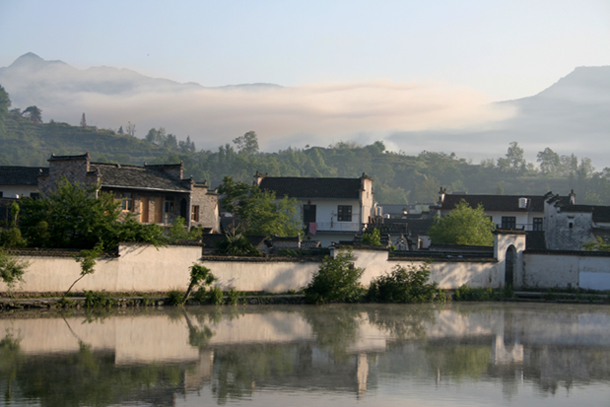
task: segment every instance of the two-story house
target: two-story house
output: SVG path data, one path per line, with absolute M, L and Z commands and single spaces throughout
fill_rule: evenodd
M 486 214 L 498 228 L 505 229 L 519 229 L 527 231 L 544 231 L 544 221 L 545 201 L 547 195 L 479 195 L 459 194 L 448 194 L 442 187 L 439 193 L 439 202 L 436 208 L 440 216 L 446 216 L 463 200 L 468 203 L 471 207 L 476 208 L 479 204 L 483 207 Z
M 333 242 L 349 239 L 363 230 L 373 217 L 375 208 L 373 188 L 373 180 L 364 174 L 359 178 L 320 178 L 298 177 L 270 177 L 257 172 L 255 176 L 256 184 L 262 189 L 275 192 L 277 198 L 287 197 L 296 199 L 299 205 L 300 215 L 306 235 L 306 239 L 312 239 L 319 240 L 323 246 L 328 246 Z
M 64 177 L 71 182 L 79 182 L 87 186 L 98 185 L 99 191 L 112 193 L 121 204 L 121 209 L 126 213 L 133 213 L 141 223 L 156 223 L 167 228 L 179 216 L 185 218 L 187 227 L 202 227 L 211 232 L 217 232 L 219 228 L 219 220 L 218 197 L 215 191 L 210 191 L 207 184 L 183 176 L 184 168 L 182 164 L 136 166 L 91 162 L 89 154 L 70 156 L 51 156 L 48 171 L 38 176 L 38 188 L 43 195 L 55 188 L 56 182 Z

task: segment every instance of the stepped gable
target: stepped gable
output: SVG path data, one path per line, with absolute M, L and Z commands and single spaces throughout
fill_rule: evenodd
M 90 168 L 92 172 L 98 172 L 105 188 L 129 188 L 185 192 L 190 189 L 177 178 L 172 177 L 166 172 L 160 169 L 161 166 L 146 166 L 142 167 L 138 166 L 98 163 L 91 163 Z M 180 167 L 180 163 L 175 166 Z
M 290 177 L 264 177 L 259 184 L 260 188 L 266 190 L 275 191 L 276 197 L 280 198 L 286 196 L 293 198 L 316 199 L 359 199 L 362 183 L 360 178 L 312 178 Z
M 486 211 L 527 212 L 531 211 L 536 212 L 544 212 L 544 196 L 526 195 L 486 195 L 446 194 L 442 203 L 439 209 L 443 209 L 450 210 L 455 209 L 456 205 L 460 203 L 461 200 L 465 200 L 471 207 L 475 208 L 480 204 Z M 524 208 L 519 208 L 519 198 L 528 198 L 527 206 Z
M 0 166 L 0 185 L 27 185 L 38 186 L 38 176 L 48 174 L 48 168 L 38 167 L 8 166 Z

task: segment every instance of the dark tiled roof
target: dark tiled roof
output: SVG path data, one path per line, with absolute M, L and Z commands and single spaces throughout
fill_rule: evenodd
M 38 176 L 45 174 L 48 174 L 48 168 L 38 167 L 3 166 L 0 166 L 0 185 L 27 185 L 38 186 Z
M 215 249 L 218 247 L 218 243 L 224 242 L 228 238 L 223 234 L 202 234 L 202 247 L 209 249 Z M 263 244 L 266 238 L 265 236 L 250 236 L 246 236 L 248 240 L 254 247 L 258 247 L 259 245 Z
M 610 206 L 584 205 L 566 205 L 561 208 L 561 212 L 579 212 L 592 213 L 592 220 L 595 222 L 610 222 Z
M 293 198 L 317 198 L 340 199 L 359 199 L 359 195 L 361 188 L 361 179 L 357 178 L 311 178 L 289 177 L 264 177 L 260 184 L 260 189 L 275 191 L 276 197 L 280 198 L 286 196 Z
M 124 165 L 91 163 L 91 171 L 99 171 L 101 175 L 102 186 L 108 188 L 116 187 L 140 189 L 157 190 L 184 192 L 189 190 L 184 184 L 161 171 L 154 168 Z
M 519 211 L 524 212 L 528 211 L 539 212 L 544 212 L 544 196 L 522 195 L 467 195 L 446 194 L 440 209 L 450 210 L 455 208 L 458 203 L 463 199 L 472 207 L 477 207 L 480 203 L 483 207 L 486 212 L 494 211 Z M 519 198 L 528 198 L 527 208 L 519 208 Z
M 432 226 L 433 222 L 433 217 L 428 219 L 418 219 L 408 220 L 408 231 L 411 236 L 423 236 L 428 234 L 428 229 Z

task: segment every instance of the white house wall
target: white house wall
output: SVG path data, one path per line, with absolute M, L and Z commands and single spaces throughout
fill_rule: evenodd
M 308 200 L 299 202 L 302 221 L 303 209 L 303 205 L 309 204 L 312 205 L 316 205 L 316 222 L 318 225 L 318 230 L 328 231 L 351 232 L 355 233 L 359 231 L 361 226 L 361 220 L 363 216 L 359 202 L 356 200 Z M 352 206 L 352 222 L 338 221 L 338 206 L 345 205 Z
M 5 198 L 28 197 L 30 197 L 32 193 L 37 193 L 38 191 L 37 186 L 21 185 L 0 185 L 0 192 L 2 192 L 2 197 Z

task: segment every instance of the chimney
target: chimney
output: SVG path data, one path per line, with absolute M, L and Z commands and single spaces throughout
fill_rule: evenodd
M 440 187 L 439 194 L 439 203 L 443 204 L 444 200 L 446 193 L 446 189 Z
M 576 195 L 573 189 L 572 189 L 569 195 L 569 201 L 571 205 L 575 205 L 576 204 L 575 201 Z

